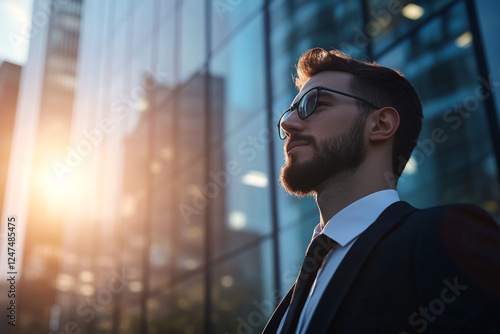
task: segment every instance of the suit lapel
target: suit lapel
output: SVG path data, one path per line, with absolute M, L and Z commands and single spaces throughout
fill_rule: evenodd
M 308 327 L 307 333 L 327 333 L 329 327 L 333 318 L 337 312 L 351 285 L 368 256 L 372 250 L 384 236 L 401 223 L 405 217 L 412 213 L 416 209 L 407 203 L 401 201 L 393 204 L 386 209 L 382 213 L 372 225 L 362 233 L 346 255 L 333 276 L 318 304 Z
M 263 334 L 275 334 L 277 331 L 284 315 L 290 304 L 295 284 L 294 284 L 282 300 L 272 315 L 262 333 Z

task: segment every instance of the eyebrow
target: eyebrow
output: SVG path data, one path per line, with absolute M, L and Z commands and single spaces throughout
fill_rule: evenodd
M 336 93 L 326 90 L 323 89 L 322 92 L 327 92 L 329 97 L 333 98 L 334 101 L 338 102 L 339 100 L 339 99 Z M 299 96 L 301 97 L 297 98 L 298 95 L 297 94 L 295 98 L 290 106 L 291 107 L 297 104 L 300 99 L 310 90 L 308 90 L 303 94 Z M 321 93 L 320 96 L 318 97 L 318 101 L 321 97 Z M 319 85 L 318 87 L 320 87 Z
M 333 100 L 338 101 L 339 101 L 339 97 L 338 95 L 340 94 L 332 92 L 331 91 L 323 90 L 322 89 L 321 93 L 325 93 L 325 92 L 328 93 L 328 97 L 331 97 Z M 320 94 L 318 98 L 319 100 L 322 96 L 322 94 Z

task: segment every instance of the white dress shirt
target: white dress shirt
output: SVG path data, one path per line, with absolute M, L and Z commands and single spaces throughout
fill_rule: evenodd
M 376 192 L 362 198 L 351 204 L 340 211 L 330 219 L 323 229 L 320 223 L 314 228 L 313 238 L 322 233 L 326 235 L 337 242 L 340 245 L 328 254 L 324 261 L 312 286 L 308 297 L 304 305 L 298 324 L 296 332 L 298 334 L 304 333 L 314 313 L 316 307 L 330 280 L 343 259 L 360 234 L 370 226 L 387 207 L 400 200 L 397 191 L 389 189 Z M 280 334 L 288 312 L 288 309 L 281 321 L 278 331 Z

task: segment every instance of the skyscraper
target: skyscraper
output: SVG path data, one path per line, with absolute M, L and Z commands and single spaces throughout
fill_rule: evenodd
M 65 187 L 64 181 L 58 181 L 53 164 L 63 153 L 69 143 L 75 83 L 81 1 L 63 1 L 36 1 L 34 7 L 32 37 L 27 64 L 23 69 L 20 90 L 20 101 L 16 120 L 9 174 L 10 187 L 7 187 L 7 197 L 5 210 L 18 217 L 17 252 L 19 276 L 16 287 L 23 292 L 16 295 L 17 311 L 16 329 L 27 332 L 49 331 L 50 311 L 55 299 L 55 282 L 61 255 L 61 229 L 63 218 L 59 200 L 61 187 Z

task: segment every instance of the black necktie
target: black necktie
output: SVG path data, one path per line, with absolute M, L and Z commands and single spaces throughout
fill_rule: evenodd
M 318 271 L 325 257 L 332 249 L 339 244 L 324 234 L 321 234 L 313 238 L 306 252 L 306 255 L 295 284 L 295 288 L 293 292 L 292 298 L 284 324 L 281 333 L 286 334 L 290 334 L 295 333 L 302 310 Z

